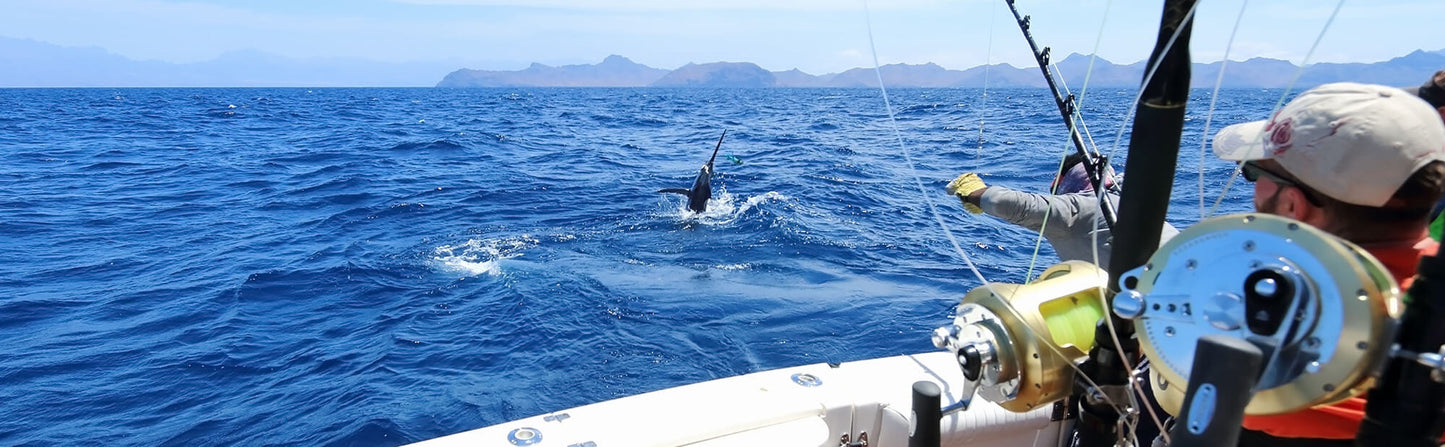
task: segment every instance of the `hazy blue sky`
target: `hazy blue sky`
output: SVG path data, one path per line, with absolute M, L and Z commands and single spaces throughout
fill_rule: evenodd
M 341 1 L 264 0 L 234 1 L 210 0 L 0 0 L 0 36 L 32 39 L 65 46 L 92 46 L 134 59 L 191 62 L 209 60 L 229 51 L 254 50 L 295 58 L 335 57 L 394 62 L 452 60 L 471 68 L 518 69 L 533 61 L 551 64 L 594 63 L 614 53 L 654 67 L 671 69 L 690 62 L 749 61 L 771 70 L 801 69 L 814 75 L 873 65 L 863 0 L 363 0 Z M 933 62 L 956 70 L 995 61 L 1030 66 L 1028 49 L 1002 0 L 873 0 L 868 3 L 880 63 Z M 1060 55 L 1093 50 L 1101 23 L 1107 24 L 1098 53 L 1115 62 L 1130 63 L 1147 57 L 1159 15 L 1159 2 L 1132 0 L 1018 0 L 1021 9 L 1032 16 L 1037 39 Z M 1445 49 L 1439 18 L 1445 17 L 1445 1 L 1437 0 L 1348 1 L 1311 62 L 1375 62 L 1420 49 Z M 1324 0 L 1254 0 L 1247 9 L 1229 59 L 1265 56 L 1300 63 L 1337 2 Z M 1220 60 L 1242 4 L 1240 0 L 1201 1 L 1193 47 L 1196 62 Z

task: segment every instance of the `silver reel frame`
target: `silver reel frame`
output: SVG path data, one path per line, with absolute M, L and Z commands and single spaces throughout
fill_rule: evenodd
M 1378 260 L 1359 247 L 1301 222 L 1264 214 L 1240 214 L 1210 218 L 1191 227 L 1160 248 L 1146 265 L 1120 275 L 1120 292 L 1113 301 L 1113 311 L 1122 318 L 1133 319 L 1143 352 L 1151 361 L 1155 396 L 1167 412 L 1179 414 L 1199 337 L 1221 333 L 1271 347 L 1253 397 L 1244 412 L 1249 415 L 1281 414 L 1341 400 L 1365 391 L 1389 353 L 1402 307 L 1399 287 Z

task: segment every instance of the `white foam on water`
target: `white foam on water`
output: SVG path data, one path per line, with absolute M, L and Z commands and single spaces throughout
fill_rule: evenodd
M 774 191 L 743 199 L 724 190 L 708 201 L 707 209 L 700 213 L 693 212 L 687 208 L 686 200 L 677 201 L 678 206 L 664 211 L 664 216 L 705 225 L 724 225 L 732 223 L 751 209 L 772 201 L 787 201 L 789 197 Z
M 451 273 L 459 273 L 466 277 L 485 275 L 499 275 L 501 271 L 501 261 L 521 256 L 525 250 L 536 246 L 540 242 L 529 234 L 505 238 L 472 239 L 458 245 L 443 245 L 433 249 L 431 262 L 440 270 Z

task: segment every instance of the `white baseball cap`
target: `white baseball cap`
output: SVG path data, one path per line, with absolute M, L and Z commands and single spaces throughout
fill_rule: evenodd
M 1437 112 L 1424 101 L 1397 88 L 1357 83 L 1333 83 L 1319 86 L 1302 93 L 1283 107 L 1272 119 L 1232 125 L 1221 130 L 1214 138 L 1213 151 L 1221 159 L 1237 161 L 1272 159 L 1309 187 L 1338 200 L 1352 204 L 1379 207 L 1384 205 L 1416 170 L 1432 161 L 1445 161 L 1445 126 Z

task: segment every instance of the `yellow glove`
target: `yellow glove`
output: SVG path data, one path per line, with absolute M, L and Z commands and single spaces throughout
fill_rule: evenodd
M 950 194 L 958 196 L 963 204 L 964 208 L 969 212 L 975 214 L 981 213 L 982 209 L 978 206 L 967 201 L 966 198 L 969 194 L 987 187 L 978 175 L 973 173 L 964 173 L 947 184 L 946 189 Z

